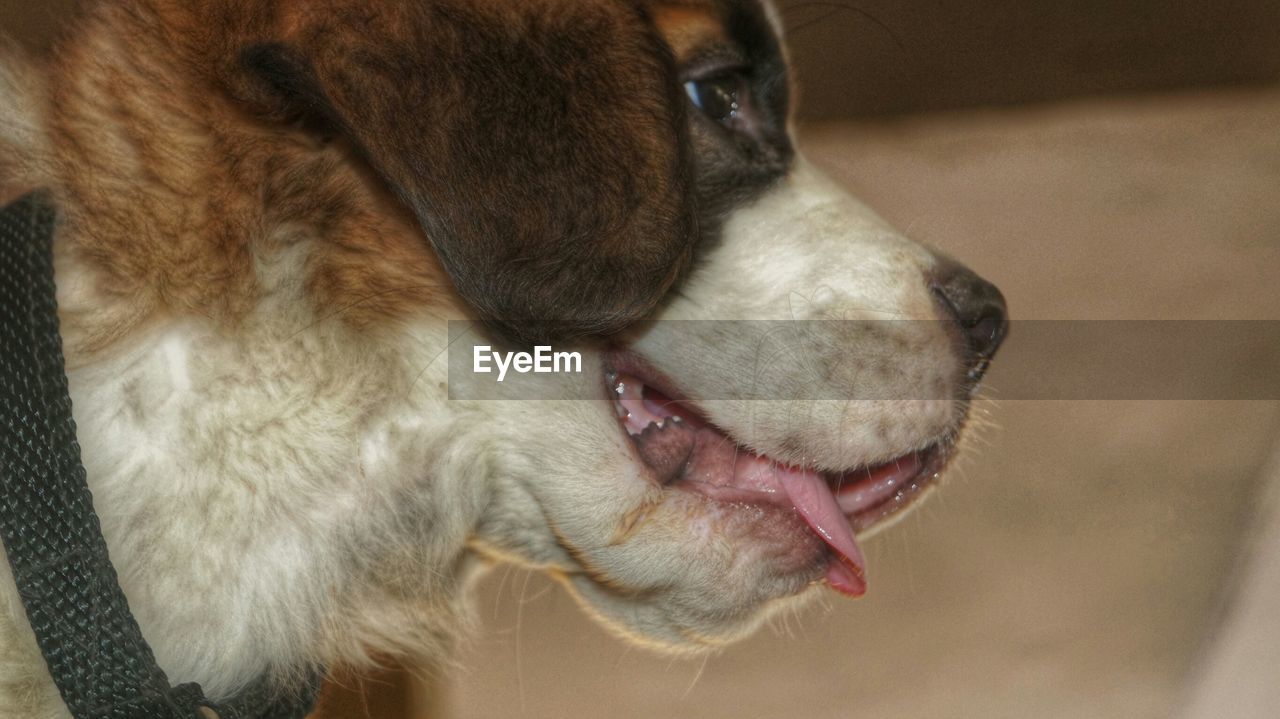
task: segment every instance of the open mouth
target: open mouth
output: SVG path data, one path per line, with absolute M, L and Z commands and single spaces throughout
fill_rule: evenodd
M 689 401 L 677 400 L 630 368 L 605 372 L 617 416 L 636 447 L 638 457 L 649 470 L 653 479 L 662 485 L 703 495 L 711 500 L 733 504 L 782 507 L 795 511 L 830 550 L 825 580 L 834 590 L 849 596 L 860 596 L 866 592 L 865 560 L 855 536 L 907 508 L 924 493 L 946 465 L 953 443 L 950 438 L 935 441 L 922 449 L 911 451 L 883 462 L 836 472 L 785 464 L 743 446 L 707 421 Z

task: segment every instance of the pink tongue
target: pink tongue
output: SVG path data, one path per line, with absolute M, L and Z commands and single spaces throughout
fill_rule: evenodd
M 815 471 L 779 466 L 777 470 L 777 477 L 795 508 L 815 532 L 835 551 L 838 561 L 832 562 L 828 568 L 826 579 L 832 588 L 851 597 L 860 597 L 866 592 L 865 559 L 855 540 L 849 524 L 825 480 Z

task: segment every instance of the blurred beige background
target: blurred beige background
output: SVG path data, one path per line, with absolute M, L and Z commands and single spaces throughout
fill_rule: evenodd
M 1139 719 L 1165 717 L 1247 719 L 1276 716 L 1280 696 L 1265 693 L 1280 673 L 1280 628 L 1271 607 L 1280 591 L 1280 513 L 1262 511 L 1265 496 L 1275 505 L 1280 402 L 1000 400 L 1000 362 L 988 380 L 992 427 L 941 495 L 893 531 L 870 541 L 871 592 L 857 603 L 835 598 L 707 661 L 673 660 L 626 647 L 587 621 L 563 592 L 537 575 L 500 568 L 482 583 L 476 601 L 483 627 L 423 713 L 452 719 L 634 717 L 744 718 Z M 1194 4 L 1153 0 L 1065 3 L 1046 0 L 868 0 L 856 3 L 784 2 L 803 98 L 802 144 L 811 157 L 908 233 L 959 257 L 1003 288 L 1015 319 L 1280 319 L 1280 4 L 1267 0 Z M 0 24 L 37 42 L 59 23 L 61 3 L 0 2 Z M 1152 356 L 1151 373 L 1179 358 Z

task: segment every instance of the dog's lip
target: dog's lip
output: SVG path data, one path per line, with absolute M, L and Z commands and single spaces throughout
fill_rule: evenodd
M 908 508 L 931 489 L 948 464 L 954 447 L 954 438 L 949 435 L 933 441 L 921 450 L 911 452 L 879 465 L 859 469 L 845 475 L 844 480 L 847 484 L 837 482 L 836 497 L 842 508 L 857 507 L 847 514 L 856 533 L 862 533 L 878 527 Z M 848 474 L 864 475 L 850 480 Z
M 646 476 L 657 484 L 696 494 L 726 507 L 772 506 L 794 511 L 829 547 L 826 583 L 844 595 L 859 596 L 866 592 L 865 563 L 855 538 L 900 513 L 926 493 L 950 459 L 953 442 L 950 436 L 927 442 L 922 449 L 908 451 L 891 459 L 837 473 L 783 464 L 739 445 L 733 437 L 707 420 L 694 402 L 672 390 L 675 385 L 648 362 L 632 353 L 607 353 L 604 365 L 606 386 L 623 429 L 629 435 L 636 461 L 645 469 Z M 718 455 L 727 460 L 707 462 L 706 455 Z

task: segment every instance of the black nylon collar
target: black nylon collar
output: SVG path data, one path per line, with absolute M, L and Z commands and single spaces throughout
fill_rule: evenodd
M 82 719 L 299 719 L 313 707 L 319 683 L 316 675 L 294 697 L 269 694 L 263 683 L 222 706 L 209 703 L 196 683 L 171 687 L 131 614 L 110 561 L 86 481 L 72 415 L 58 325 L 52 262 L 52 240 L 56 214 L 46 195 L 32 193 L 0 210 L 0 536 L 30 623 L 51 674 L 73 717 Z

